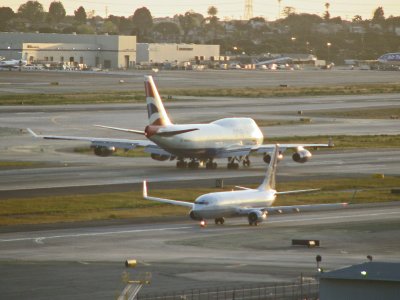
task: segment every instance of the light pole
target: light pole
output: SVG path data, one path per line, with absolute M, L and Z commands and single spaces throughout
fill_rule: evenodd
M 296 37 L 291 37 L 291 39 L 293 46 L 292 44 L 293 50 L 294 53 L 295 51 L 295 45 Z
M 328 56 L 328 63 L 330 59 L 330 48 L 332 44 L 330 42 L 327 42 L 326 46 L 327 44 Z

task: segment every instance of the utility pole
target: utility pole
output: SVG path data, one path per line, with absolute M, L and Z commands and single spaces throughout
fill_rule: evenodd
M 244 17 L 245 20 L 249 20 L 249 19 L 253 18 L 253 1 L 251 0 L 245 0 L 245 4 Z

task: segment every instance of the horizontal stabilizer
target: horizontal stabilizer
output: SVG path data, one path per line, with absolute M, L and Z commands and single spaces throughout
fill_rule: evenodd
M 108 129 L 119 131 L 125 132 L 138 134 L 143 135 L 145 135 L 145 133 L 144 131 L 129 129 L 114 127 L 107 126 L 101 125 L 93 125 L 96 127 Z
M 165 131 L 157 132 L 156 135 L 164 137 L 170 137 L 181 134 L 194 131 L 199 130 L 198 128 L 193 128 L 189 129 L 180 130 L 170 131 Z
M 287 194 L 304 193 L 308 193 L 322 190 L 320 189 L 307 189 L 303 190 L 297 190 L 289 191 L 277 192 L 274 194 L 279 195 Z

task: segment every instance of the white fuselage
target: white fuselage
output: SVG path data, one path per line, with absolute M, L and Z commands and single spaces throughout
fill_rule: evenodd
M 241 210 L 248 210 L 252 208 L 262 208 L 271 206 L 275 200 L 276 196 L 276 190 L 271 190 L 263 191 L 256 189 L 226 192 L 219 192 L 206 194 L 201 196 L 196 199 L 192 211 L 198 219 L 218 218 L 227 217 L 244 216 L 243 212 Z
M 160 135 L 156 134 L 148 138 L 167 151 L 177 156 L 196 158 L 213 158 L 218 156 L 218 151 L 224 149 L 228 149 L 235 146 L 253 146 L 262 144 L 263 140 L 263 134 L 252 118 L 224 118 L 208 124 L 196 124 L 174 125 L 168 125 L 159 129 L 158 132 Z M 168 136 L 162 136 L 162 133 L 174 131 L 186 130 L 187 129 L 197 129 L 189 132 Z

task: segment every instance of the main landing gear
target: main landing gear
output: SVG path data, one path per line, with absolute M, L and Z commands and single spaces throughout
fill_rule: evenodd
M 219 224 L 223 225 L 225 221 L 223 217 L 219 217 L 221 218 L 215 218 L 215 224 L 218 225 Z
M 193 169 L 197 169 L 200 165 L 200 164 L 197 160 L 193 159 L 189 162 L 187 162 L 183 159 L 178 159 L 177 163 L 176 164 L 177 168 L 183 169 L 189 167 L 187 168 Z
M 184 169 L 187 168 L 191 169 L 195 169 L 199 168 L 200 165 L 204 165 L 199 161 L 195 159 L 192 159 L 188 162 L 181 158 L 179 158 L 176 164 L 176 167 L 180 169 Z M 211 159 L 209 159 L 206 163 L 205 165 L 206 169 L 216 169 L 218 164 Z
M 242 165 L 245 167 L 249 167 L 251 164 L 249 157 L 247 156 L 243 157 L 242 156 L 238 157 L 229 157 L 228 160 L 227 168 L 230 169 L 238 169 L 239 167 L 239 163 L 242 162 Z

